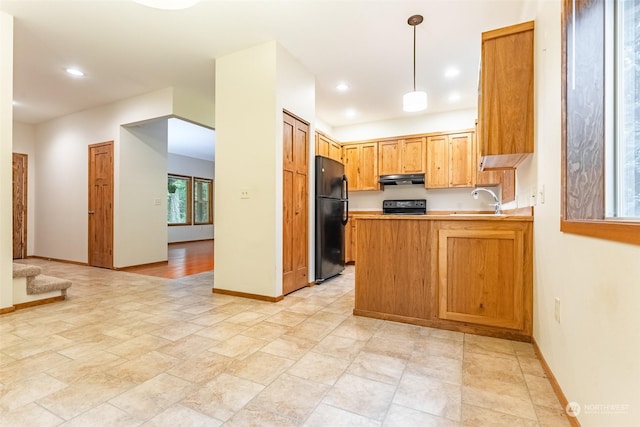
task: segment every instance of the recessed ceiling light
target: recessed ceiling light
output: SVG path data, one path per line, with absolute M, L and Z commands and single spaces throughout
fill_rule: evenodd
M 444 74 L 446 78 L 452 78 L 457 76 L 460 74 L 460 70 L 456 67 L 452 66 L 446 69 Z
M 460 100 L 461 98 L 460 94 L 456 92 L 454 92 L 449 95 L 448 100 L 451 102 L 456 102 Z
M 345 83 L 339 83 L 336 87 L 337 90 L 341 92 L 347 91 L 349 88 L 349 86 Z
M 193 6 L 201 0 L 132 0 L 135 2 L 145 6 L 158 9 L 169 10 L 176 10 L 185 9 Z
M 356 116 L 356 111 L 354 109 L 350 108 L 345 111 L 345 115 L 350 118 L 352 118 Z
M 76 68 L 67 68 L 66 71 L 69 74 L 77 77 L 81 77 L 85 75 L 83 72 Z

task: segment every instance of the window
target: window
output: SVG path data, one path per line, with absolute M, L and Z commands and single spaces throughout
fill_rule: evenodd
M 212 224 L 213 222 L 212 214 L 213 186 L 213 181 L 210 179 L 194 178 L 194 224 Z
M 638 26 L 640 19 L 638 1 L 564 0 L 562 32 L 563 54 L 562 72 L 563 130 L 563 171 L 561 231 L 631 243 L 640 244 L 640 136 L 640 99 L 638 89 L 640 74 L 636 59 L 640 54 L 640 42 Z
M 189 177 L 176 175 L 168 175 L 168 187 L 167 220 L 169 225 L 191 225 L 191 178 Z
M 616 1 L 614 13 L 615 55 L 614 61 L 615 71 L 614 76 L 615 92 L 615 117 L 614 130 L 615 134 L 614 151 L 614 197 L 613 216 L 623 218 L 631 218 L 640 219 L 640 66 L 637 60 L 640 54 L 640 2 L 634 1 Z

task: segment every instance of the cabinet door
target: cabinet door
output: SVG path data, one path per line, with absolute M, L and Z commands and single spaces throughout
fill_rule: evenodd
M 359 147 L 357 144 L 343 146 L 343 162 L 345 166 L 345 173 L 349 182 L 349 189 L 352 191 L 356 191 L 360 189 L 359 187 L 358 174 L 360 152 Z
M 350 215 L 349 221 L 345 227 L 345 262 L 355 262 L 356 234 L 356 222 L 354 217 Z
M 471 133 L 462 133 L 449 135 L 449 187 L 473 187 L 475 180 L 475 161 L 473 141 L 473 137 Z
M 324 135 L 317 133 L 316 134 L 316 150 L 315 154 L 327 157 L 329 157 L 329 150 L 330 142 Z
M 412 138 L 401 140 L 401 165 L 403 173 L 425 173 L 426 157 L 426 137 L 415 137 L 417 138 Z
M 399 140 L 392 140 L 390 141 L 382 141 L 378 142 L 378 168 L 379 175 L 398 174 L 402 172 L 401 163 L 401 155 L 399 147 Z
M 378 177 L 378 143 L 365 143 L 360 145 L 360 154 L 358 172 L 358 182 L 360 190 L 379 190 Z
M 340 144 L 334 141 L 331 141 L 328 148 L 328 157 L 337 161 L 342 162 L 342 158 L 341 153 L 342 152 Z
M 534 148 L 533 135 L 533 26 L 533 21 L 483 33 L 482 37 L 481 88 L 482 152 L 483 156 L 505 155 L 502 160 L 494 158 L 495 164 L 485 163 L 488 167 L 509 166 L 514 167 L 528 153 L 532 153 Z
M 426 188 L 447 188 L 449 184 L 449 139 L 447 135 L 440 135 L 436 136 L 431 136 L 426 138 L 427 163 L 428 165 L 425 178 L 425 184 Z
M 523 231 L 519 229 L 490 230 L 468 227 L 464 229 L 439 229 L 438 237 L 439 318 L 444 319 L 520 330 L 524 328 L 524 246 Z

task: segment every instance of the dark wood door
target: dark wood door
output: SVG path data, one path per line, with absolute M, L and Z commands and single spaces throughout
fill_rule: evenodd
M 98 267 L 113 268 L 113 141 L 104 143 L 89 145 L 89 179 L 88 228 L 89 265 Z
M 283 127 L 283 293 L 287 294 L 308 285 L 308 167 L 309 125 L 285 112 Z
M 25 154 L 13 153 L 12 159 L 13 171 L 13 259 L 20 259 L 26 257 L 27 245 L 27 198 L 28 156 Z

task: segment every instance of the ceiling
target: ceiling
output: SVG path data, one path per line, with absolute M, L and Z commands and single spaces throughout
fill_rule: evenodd
M 37 123 L 85 109 L 170 86 L 174 86 L 214 96 L 214 59 L 259 43 L 276 40 L 316 76 L 316 113 L 318 118 L 333 127 L 400 117 L 476 107 L 481 32 L 520 22 L 525 0 L 376 0 L 223 1 L 205 0 L 186 10 L 165 11 L 149 8 L 128 0 L 99 1 L 95 0 L 0 0 L 0 10 L 14 16 L 14 120 L 27 123 Z M 413 31 L 406 21 L 412 14 L 422 14 L 425 20 L 417 29 L 417 89 L 428 92 L 429 108 L 422 113 L 403 113 L 401 96 L 412 89 Z M 69 65 L 79 67 L 87 74 L 80 78 L 72 78 L 64 72 Z M 451 79 L 444 78 L 445 68 L 456 66 L 461 74 Z M 338 82 L 346 82 L 351 88 L 343 93 L 335 90 Z M 448 100 L 454 91 L 461 97 L 456 103 Z M 344 114 L 349 108 L 355 113 L 350 117 Z

